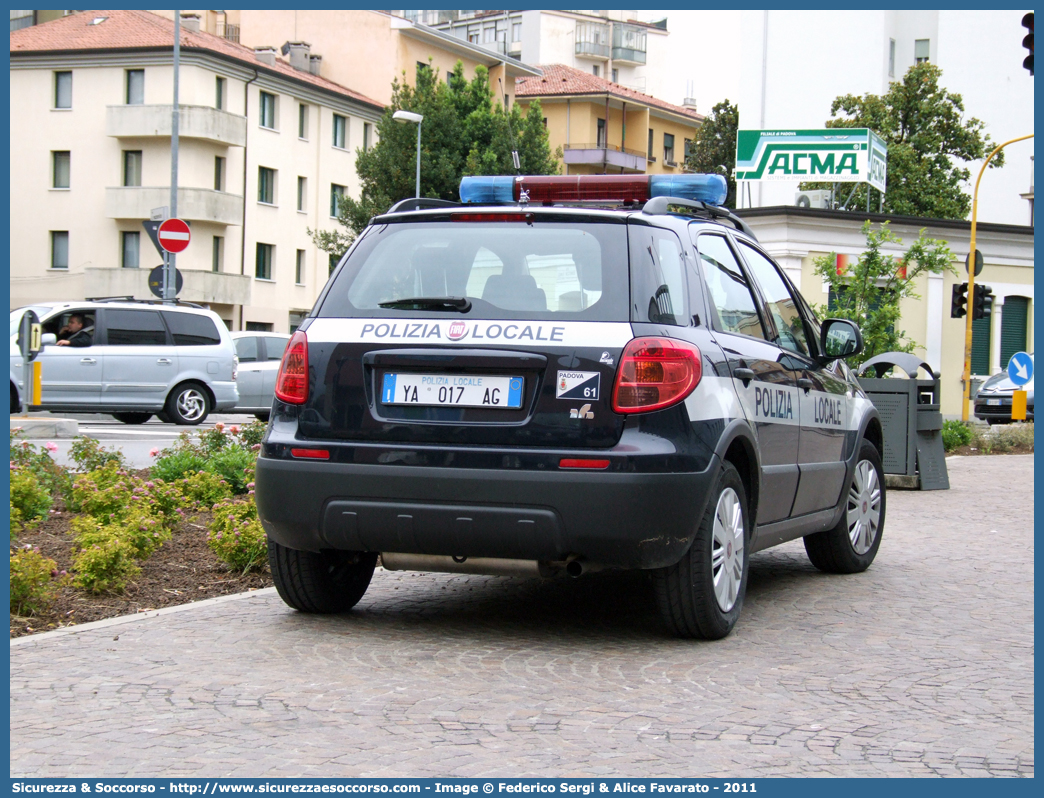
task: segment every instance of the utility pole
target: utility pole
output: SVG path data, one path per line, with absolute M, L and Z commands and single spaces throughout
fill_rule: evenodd
M 177 196 L 178 192 L 179 115 L 179 79 L 180 45 L 180 10 L 174 10 L 173 78 L 173 92 L 171 154 L 170 218 L 178 218 Z M 164 261 L 163 302 L 174 303 L 176 299 L 176 255 L 167 251 Z
M 973 343 L 973 319 L 972 306 L 974 294 L 975 282 L 977 211 L 977 196 L 981 179 L 992 158 L 1001 150 L 1009 144 L 1033 138 L 1033 133 L 1004 142 L 997 146 L 986 158 L 980 170 L 976 180 L 973 196 L 970 235 L 970 249 L 968 273 L 968 310 L 966 318 L 965 344 L 962 379 L 963 383 L 962 420 L 966 423 L 969 419 L 969 407 L 971 387 L 971 358 Z

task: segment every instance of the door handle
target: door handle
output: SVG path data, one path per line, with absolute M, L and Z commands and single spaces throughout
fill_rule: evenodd
M 807 378 L 801 378 L 796 381 L 797 387 L 803 389 L 807 395 L 814 386 L 813 381 Z
M 170 365 L 172 362 L 172 360 L 168 358 L 161 358 L 157 359 L 157 364 L 164 365 Z
M 97 361 L 93 358 L 82 358 L 80 362 L 84 365 L 95 365 Z
M 745 387 L 755 378 L 755 374 L 753 370 L 748 368 L 737 368 L 733 370 L 734 378 L 741 380 Z

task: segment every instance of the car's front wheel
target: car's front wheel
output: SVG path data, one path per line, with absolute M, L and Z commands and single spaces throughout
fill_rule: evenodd
M 654 581 L 660 612 L 667 624 L 681 637 L 712 639 L 724 638 L 731 632 L 740 614 L 747 585 L 749 549 L 748 507 L 743 483 L 737 470 L 730 462 L 723 465 L 716 485 L 689 550 L 677 564 L 655 571 Z
M 875 558 L 881 542 L 885 521 L 886 497 L 882 460 L 878 450 L 870 442 L 863 440 L 853 474 L 846 494 L 845 509 L 834 529 L 803 537 L 806 553 L 814 566 L 823 572 L 851 574 L 865 571 Z
M 166 413 L 170 420 L 179 425 L 198 425 L 205 420 L 210 411 L 210 402 L 207 390 L 197 383 L 186 383 L 176 387 L 169 395 L 166 407 Z
M 344 613 L 356 605 L 368 588 L 376 565 L 377 553 L 325 551 L 319 553 L 290 549 L 268 538 L 268 555 L 270 568 L 277 591 L 287 605 L 302 612 L 317 613 Z

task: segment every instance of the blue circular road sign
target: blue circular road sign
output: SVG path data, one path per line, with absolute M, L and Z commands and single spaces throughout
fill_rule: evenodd
M 1022 386 L 1033 380 L 1033 360 L 1031 356 L 1024 352 L 1017 352 L 1011 358 L 1008 365 L 1007 370 L 1009 378 L 1015 386 Z

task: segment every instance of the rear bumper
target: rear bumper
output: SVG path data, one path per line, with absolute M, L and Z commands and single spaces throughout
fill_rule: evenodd
M 1012 402 L 1010 397 L 1002 398 L 1002 404 L 999 406 L 990 406 L 980 402 L 976 402 L 974 409 L 974 413 L 975 417 L 983 421 L 1008 422 L 1012 420 Z M 1033 404 L 1028 404 L 1026 411 L 1026 421 L 1034 421 L 1034 408 Z
M 234 408 L 239 401 L 239 396 L 236 383 L 231 381 L 227 382 L 215 382 L 208 383 L 213 392 L 215 401 L 213 411 L 222 411 Z
M 441 468 L 397 465 L 294 461 L 261 457 L 256 464 L 256 496 L 259 516 L 267 533 L 281 545 L 300 550 L 335 549 L 554 561 L 576 555 L 607 567 L 654 568 L 677 563 L 689 546 L 720 464 L 716 456 L 705 471 L 690 473 L 645 473 Z

